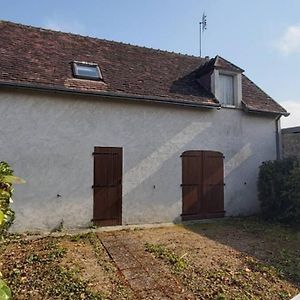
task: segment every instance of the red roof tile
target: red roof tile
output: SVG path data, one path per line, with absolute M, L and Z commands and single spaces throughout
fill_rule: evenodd
M 94 92 L 122 94 L 146 98 L 157 97 L 163 101 L 171 102 L 192 103 L 199 105 L 209 105 L 216 106 L 218 102 L 212 94 L 198 83 L 199 73 L 208 60 L 203 58 L 173 53 L 88 37 L 72 34 L 59 32 L 26 26 L 4 21 L 0 21 L 0 83 L 25 84 L 54 88 L 60 88 L 85 92 Z M 243 81 L 243 102 L 252 109 L 265 110 L 284 114 L 284 109 L 245 77 Z M 74 61 L 85 61 L 98 64 L 103 74 L 104 82 L 75 79 L 72 74 L 71 63 Z M 230 66 L 240 69 L 226 60 L 218 60 L 218 67 L 222 68 Z

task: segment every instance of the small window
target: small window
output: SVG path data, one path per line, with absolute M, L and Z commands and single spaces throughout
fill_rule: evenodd
M 227 75 L 221 74 L 219 75 L 220 83 L 220 99 L 219 99 L 221 104 L 230 105 L 234 105 L 234 77 L 231 75 Z
M 77 62 L 73 62 L 72 65 L 73 73 L 74 77 L 83 79 L 96 80 L 103 80 L 103 78 L 100 69 L 98 65 L 93 63 Z

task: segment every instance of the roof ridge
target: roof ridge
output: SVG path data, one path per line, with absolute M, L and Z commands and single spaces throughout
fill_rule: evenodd
M 55 34 L 61 34 L 78 37 L 86 39 L 90 39 L 98 41 L 102 41 L 106 42 L 111 43 L 122 45 L 129 47 L 137 48 L 146 50 L 159 53 L 167 54 L 175 56 L 185 57 L 186 58 L 197 59 L 200 61 L 204 61 L 207 59 L 204 57 L 199 57 L 194 55 L 188 54 L 184 54 L 182 53 L 165 50 L 132 44 L 119 41 L 110 40 L 102 38 L 89 36 L 76 33 L 68 32 L 57 30 L 46 28 L 30 25 L 20 23 L 16 23 L 11 21 L 5 20 L 1 20 L 0 18 L 0 24 L 5 23 L 11 25 L 20 27 L 33 29 L 35 30 L 44 31 Z

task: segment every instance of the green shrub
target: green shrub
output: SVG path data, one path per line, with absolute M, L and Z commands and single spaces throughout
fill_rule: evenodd
M 0 238 L 2 237 L 12 224 L 14 220 L 15 215 L 10 206 L 10 205 L 12 201 L 12 196 L 13 192 L 12 185 L 8 177 L 13 175 L 13 171 L 7 163 L 1 161 L 0 164 Z
M 300 208 L 299 210 L 300 201 L 299 197 L 300 193 L 300 169 L 299 162 L 293 158 L 289 158 L 287 159 L 264 162 L 260 167 L 258 181 L 258 195 L 261 205 L 261 210 L 264 218 L 271 220 L 287 223 L 296 223 L 300 217 Z
M 13 175 L 13 171 L 10 167 L 6 162 L 1 161 L 0 164 L 0 239 L 2 239 L 13 222 L 15 217 L 14 211 L 11 209 L 10 205 L 12 202 L 12 196 L 13 192 L 12 183 L 25 183 L 22 179 Z M 4 280 L 1 279 L 2 275 L 0 272 L 0 300 L 8 300 L 12 299 L 11 290 L 7 285 Z
M 284 190 L 282 192 L 282 197 L 284 200 L 284 209 L 280 215 L 278 216 L 279 221 L 286 223 L 296 223 L 300 224 L 300 167 L 295 167 L 291 172 L 286 181 L 284 186 Z

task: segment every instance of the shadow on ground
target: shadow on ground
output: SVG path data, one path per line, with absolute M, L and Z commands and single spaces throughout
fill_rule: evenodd
M 219 220 L 214 222 L 206 223 L 184 224 L 183 227 L 188 230 L 241 252 L 246 257 L 253 257 L 257 261 L 251 265 L 252 269 L 263 272 L 268 272 L 275 269 L 280 278 L 287 280 L 300 289 L 300 232 L 299 228 L 288 227 L 283 225 L 266 222 L 257 217 L 251 217 L 247 218 L 234 218 Z

